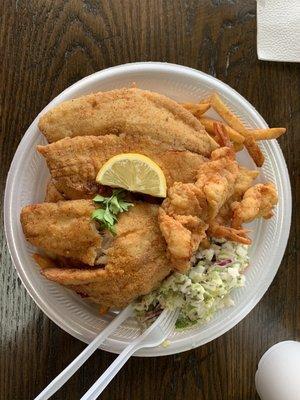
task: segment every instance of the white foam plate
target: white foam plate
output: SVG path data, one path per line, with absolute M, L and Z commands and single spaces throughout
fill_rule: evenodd
M 4 214 L 7 241 L 14 264 L 23 283 L 30 295 L 47 316 L 68 333 L 88 344 L 109 322 L 114 315 L 99 316 L 97 308 L 71 291 L 47 280 L 41 276 L 32 258 L 34 248 L 25 241 L 19 220 L 20 210 L 25 205 L 42 201 L 44 197 L 46 185 L 49 175 L 45 162 L 36 152 L 36 145 L 46 143 L 37 126 L 39 115 L 27 130 L 16 152 L 8 175 L 5 194 Z M 160 347 L 142 350 L 136 355 L 143 356 L 157 356 L 178 353 L 204 344 L 223 334 L 243 319 L 260 300 L 274 278 L 284 253 L 289 233 L 291 213 L 291 193 L 288 173 L 282 153 L 276 141 L 262 142 L 260 146 L 267 158 L 261 171 L 260 180 L 274 182 L 278 188 L 279 200 L 274 217 L 267 221 L 261 220 L 252 225 L 253 244 L 250 252 L 251 264 L 246 273 L 246 287 L 234 291 L 233 296 L 235 303 L 233 307 L 219 311 L 209 323 L 181 333 L 174 333 L 169 339 L 171 343 L 167 348 Z M 41 114 L 63 101 L 92 92 L 109 90 L 135 84 L 141 88 L 159 92 L 181 102 L 194 102 L 217 90 L 229 106 L 249 128 L 266 128 L 267 124 L 255 109 L 239 94 L 221 81 L 199 71 L 178 65 L 154 62 L 121 65 L 92 74 L 71 86 L 50 102 Z M 140 332 L 134 320 L 129 320 L 104 343 L 102 349 L 118 354 Z M 239 161 L 246 166 L 255 167 L 246 154 L 242 154 Z

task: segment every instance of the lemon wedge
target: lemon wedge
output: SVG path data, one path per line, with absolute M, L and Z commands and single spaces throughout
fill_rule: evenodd
M 130 153 L 116 155 L 109 159 L 101 168 L 96 178 L 97 183 L 113 187 L 122 188 L 134 192 L 138 192 L 158 197 L 166 197 L 166 180 L 163 172 L 159 166 L 152 160 L 150 158 L 140 154 Z

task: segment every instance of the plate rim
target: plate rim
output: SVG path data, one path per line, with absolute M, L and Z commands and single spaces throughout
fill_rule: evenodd
M 70 334 L 74 337 L 86 343 L 92 341 L 84 338 L 80 332 L 75 327 L 65 323 L 65 321 L 57 315 L 37 293 L 27 278 L 20 259 L 17 253 L 10 216 L 12 211 L 12 197 L 7 188 L 11 186 L 15 177 L 13 173 L 16 162 L 23 149 L 29 141 L 31 137 L 30 131 L 36 125 L 40 115 L 58 103 L 65 94 L 75 88 L 79 89 L 100 76 L 103 78 L 128 70 L 133 72 L 142 70 L 157 71 L 161 71 L 162 69 L 179 73 L 185 72 L 199 78 L 200 77 L 205 80 L 214 81 L 217 85 L 221 85 L 225 92 L 229 93 L 230 97 L 235 99 L 247 107 L 253 118 L 263 127 L 268 127 L 267 123 L 255 108 L 241 95 L 227 84 L 212 76 L 196 69 L 176 64 L 161 62 L 153 62 L 139 62 L 122 64 L 99 71 L 87 76 L 76 82 L 64 90 L 48 103 L 29 126 L 19 144 L 11 163 L 6 182 L 4 198 L 4 231 L 9 252 L 15 268 L 20 279 L 30 296 L 41 310 L 57 325 L 66 332 Z M 259 290 L 252 299 L 251 304 L 243 308 L 240 314 L 224 324 L 223 328 L 214 335 L 211 335 L 207 338 L 193 341 L 189 344 L 178 343 L 175 350 L 172 346 L 160 350 L 159 354 L 154 354 L 150 351 L 156 348 L 145 351 L 139 351 L 135 356 L 144 356 L 149 357 L 176 354 L 192 349 L 205 344 L 219 337 L 231 329 L 241 321 L 260 301 L 274 279 L 282 260 L 286 247 L 289 236 L 291 220 L 292 204 L 291 189 L 289 175 L 286 163 L 282 152 L 276 140 L 272 140 L 271 143 L 267 142 L 270 152 L 282 165 L 282 172 L 286 179 L 282 182 L 285 201 L 288 205 L 288 209 L 285 215 L 285 235 L 282 235 L 279 249 L 277 249 L 278 258 L 277 267 L 273 269 L 272 276 L 268 282 L 261 286 Z M 121 343 L 111 338 L 107 343 L 99 347 L 102 349 L 114 353 L 120 352 L 111 348 L 111 344 Z

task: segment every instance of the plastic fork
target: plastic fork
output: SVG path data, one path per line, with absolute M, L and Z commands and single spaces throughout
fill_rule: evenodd
M 133 354 L 138 350 L 142 348 L 154 347 L 160 344 L 169 336 L 173 329 L 178 316 L 179 311 L 177 310 L 169 311 L 171 310 L 164 310 L 154 323 L 149 328 L 130 344 L 123 351 L 85 394 L 80 400 L 96 400 L 98 397 L 131 356 Z
M 99 347 L 108 337 L 112 333 L 129 317 L 133 314 L 133 309 L 131 305 L 129 305 L 103 330 L 85 349 L 82 353 L 77 356 L 50 384 L 34 399 L 37 400 L 47 400 L 63 386 L 67 381 L 84 363 Z

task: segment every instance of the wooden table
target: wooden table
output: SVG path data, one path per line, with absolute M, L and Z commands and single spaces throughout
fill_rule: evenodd
M 201 348 L 174 356 L 158 358 L 131 359 L 100 398 L 111 400 L 253 400 L 258 398 L 255 393 L 254 376 L 259 358 L 268 347 L 281 340 L 300 338 L 300 300 L 299 245 L 299 188 L 300 106 L 300 64 L 275 63 L 258 61 L 256 53 L 256 2 L 240 0 L 122 0 L 30 0 L 5 0 L 1 10 L 0 38 L 1 48 L 1 169 L 0 178 L 2 194 L 8 169 L 18 144 L 27 128 L 37 114 L 50 100 L 67 87 L 85 76 L 111 66 L 129 62 L 152 60 L 164 61 L 186 65 L 206 72 L 224 81 L 246 97 L 272 126 L 287 126 L 288 134 L 279 141 L 288 165 L 294 196 L 294 212 L 288 248 L 276 278 L 258 306 L 240 323 L 228 333 Z M 4 400 L 30 400 L 71 361 L 86 346 L 53 324 L 37 307 L 23 288 L 10 260 L 1 223 L 1 311 L 0 398 Z M 53 399 L 75 400 L 79 398 L 112 361 L 115 356 L 99 350 Z

